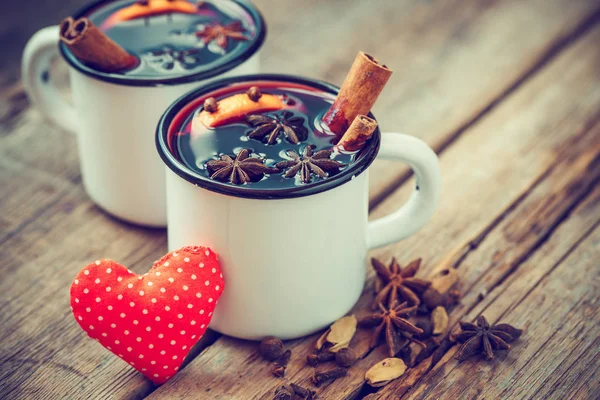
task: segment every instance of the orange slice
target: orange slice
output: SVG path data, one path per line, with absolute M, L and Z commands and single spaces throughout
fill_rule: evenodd
M 231 121 L 240 119 L 249 114 L 261 112 L 278 110 L 283 108 L 284 104 L 281 98 L 277 96 L 269 94 L 264 94 L 255 102 L 250 99 L 246 93 L 239 93 L 223 99 L 218 102 L 218 108 L 216 112 L 211 113 L 207 111 L 200 112 L 195 118 L 199 120 L 203 125 L 209 128 L 213 128 Z
M 194 14 L 198 12 L 197 7 L 185 0 L 174 0 L 170 1 L 166 0 L 149 0 L 148 5 L 142 5 L 137 3 L 127 7 L 123 8 L 112 14 L 106 19 L 102 25 L 102 29 L 107 29 L 115 25 L 120 22 L 131 20 L 138 18 L 146 17 L 169 13 L 179 13 Z

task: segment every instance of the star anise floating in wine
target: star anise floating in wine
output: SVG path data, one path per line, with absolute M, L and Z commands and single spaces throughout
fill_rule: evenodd
M 421 259 L 414 260 L 402 270 L 394 257 L 388 268 L 379 260 L 372 258 L 372 265 L 377 274 L 376 288 L 377 294 L 372 304 L 372 308 L 376 309 L 379 303 L 387 304 L 390 306 L 400 301 L 405 301 L 410 305 L 420 305 L 420 300 L 419 296 L 430 286 L 431 282 L 414 277 L 418 271 L 421 263 Z
M 246 117 L 247 122 L 255 128 L 247 136 L 253 139 L 262 139 L 266 137 L 267 144 L 275 144 L 278 138 L 282 132 L 290 143 L 296 144 L 306 139 L 308 131 L 304 126 L 304 118 L 295 116 L 291 111 L 285 111 L 280 115 L 261 114 L 259 115 L 250 115 Z
M 280 169 L 287 169 L 283 177 L 289 178 L 293 177 L 300 173 L 301 179 L 303 183 L 310 183 L 313 174 L 326 179 L 330 173 L 337 172 L 344 164 L 330 158 L 332 153 L 332 150 L 320 150 L 313 154 L 313 149 L 312 145 L 307 145 L 304 149 L 302 156 L 290 149 L 285 153 L 292 159 L 279 162 L 275 166 Z
M 384 336 L 388 347 L 389 356 L 394 357 L 409 340 L 425 347 L 425 344 L 414 338 L 413 335 L 423 334 L 423 330 L 411 323 L 407 318 L 413 314 L 416 310 L 418 306 L 409 306 L 405 301 L 401 304 L 395 305 L 389 308 L 384 307 L 381 303 L 377 304 L 380 311 L 363 317 L 358 320 L 358 327 L 368 328 L 376 326 L 371 339 L 370 344 L 371 348 L 376 347 L 382 335 Z
M 239 152 L 235 158 L 228 155 L 223 155 L 217 160 L 211 160 L 206 163 L 208 169 L 211 174 L 211 179 L 234 184 L 244 184 L 260 180 L 266 174 L 279 172 L 279 169 L 266 166 L 263 159 L 255 157 L 250 157 L 251 149 L 244 149 Z
M 491 326 L 483 315 L 477 317 L 476 324 L 469 322 L 460 321 L 461 332 L 452 336 L 456 341 L 462 344 L 454 357 L 459 360 L 464 360 L 479 353 L 484 355 L 485 359 L 490 360 L 494 358 L 494 350 L 510 350 L 510 346 L 508 343 L 513 341 L 520 337 L 523 331 L 508 324 L 498 324 Z
M 160 49 L 152 50 L 143 55 L 149 64 L 160 69 L 168 70 L 172 70 L 178 63 L 182 68 L 189 69 L 197 67 L 202 62 L 201 49 L 195 49 L 177 50 L 171 46 L 165 46 Z
M 220 47 L 225 50 L 227 47 L 229 40 L 245 41 L 250 39 L 245 33 L 246 31 L 241 22 L 242 21 L 235 21 L 225 25 L 216 24 L 205 26 L 203 29 L 196 32 L 196 36 L 202 40 L 205 45 L 213 41 Z

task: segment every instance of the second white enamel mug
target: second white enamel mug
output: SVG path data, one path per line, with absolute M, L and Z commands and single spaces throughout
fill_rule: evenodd
M 246 50 L 234 58 L 218 63 L 210 69 L 198 73 L 173 77 L 132 78 L 127 75 L 112 74 L 98 71 L 85 65 L 75 58 L 63 43 L 59 43 L 59 26 L 45 27 L 32 37 L 25 48 L 22 64 L 23 84 L 34 105 L 52 122 L 77 135 L 82 180 L 89 197 L 100 207 L 111 214 L 126 221 L 147 226 L 164 227 L 166 223 L 166 209 L 164 168 L 155 150 L 153 132 L 162 113 L 176 99 L 190 90 L 217 78 L 259 72 L 259 49 L 264 41 L 266 29 L 263 19 L 258 10 L 247 1 L 228 0 L 214 3 L 254 25 L 256 30 L 254 38 Z M 51 60 L 60 53 L 68 64 L 73 104 L 66 102 L 53 84 L 49 72 Z M 133 0 L 100 0 L 74 13 L 75 19 L 88 15 L 99 7 L 110 6 L 114 3 L 133 3 Z

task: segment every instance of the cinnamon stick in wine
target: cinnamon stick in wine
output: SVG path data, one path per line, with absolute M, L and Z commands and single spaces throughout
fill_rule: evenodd
M 377 127 L 378 125 L 375 120 L 364 115 L 357 115 L 348 129 L 340 140 L 337 145 L 341 149 L 347 151 L 355 151 L 360 149 L 371 136 Z
M 75 20 L 68 16 L 60 25 L 60 39 L 69 48 L 76 58 L 93 68 L 105 72 L 116 72 L 126 70 L 135 67 L 138 63 L 137 58 L 127 52 L 120 46 L 106 35 L 103 31 L 99 29 L 86 17 Z
M 351 124 L 359 114 L 368 114 L 392 74 L 392 70 L 380 63 L 371 56 L 363 52 L 359 52 L 350 70 L 343 83 L 339 93 L 333 104 L 323 118 L 324 123 L 328 126 L 330 130 L 336 134 L 340 135 L 344 134 Z

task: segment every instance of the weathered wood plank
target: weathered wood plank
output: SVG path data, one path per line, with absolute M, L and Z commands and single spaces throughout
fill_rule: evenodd
M 494 322 L 498 319 L 516 326 L 525 326 L 526 332 L 509 353 L 501 356 L 494 362 L 483 363 L 472 360 L 461 363 L 452 359 L 433 372 L 415 388 L 407 393 L 406 398 L 439 398 L 444 395 L 453 398 L 531 398 L 539 390 L 546 394 L 540 397 L 570 398 L 569 389 L 582 383 L 577 378 L 561 382 L 559 388 L 545 387 L 545 379 L 554 379 L 553 375 L 575 363 L 587 348 L 594 359 L 600 352 L 600 347 L 591 348 L 600 334 L 600 324 L 597 319 L 589 317 L 600 312 L 600 285 L 598 263 L 600 256 L 600 229 L 596 229 L 582 243 L 566 253 L 566 259 L 561 262 L 563 254 L 558 257 L 550 251 L 550 257 L 536 256 L 521 266 L 519 277 L 502 289 L 512 293 L 512 297 L 504 295 L 485 307 L 484 313 Z M 600 365 L 597 360 L 586 366 L 592 374 L 597 372 Z M 600 386 L 599 382 L 589 382 L 590 393 L 598 393 Z M 397 393 L 387 392 L 386 396 L 376 398 L 397 398 Z M 552 389 L 562 390 L 562 396 Z M 539 270 L 545 271 L 540 280 Z M 579 230 L 576 225 L 570 229 Z M 455 354 L 456 347 L 450 353 Z
M 25 166 L 31 173 L 16 172 L 10 177 L 13 182 L 30 177 L 41 187 L 49 174 L 35 174 L 39 170 L 58 175 L 56 183 L 62 191 L 54 203 L 23 205 L 16 215 L 35 222 L 15 225 L 19 218 L 9 219 L 7 226 L 13 233 L 3 245 L 3 250 L 11 249 L 6 268 L 15 274 L 2 282 L 0 289 L 3 294 L 1 324 L 12 328 L 0 334 L 3 362 L 0 373 L 0 392 L 39 398 L 66 397 L 129 397 L 134 394 L 142 395 L 152 389 L 148 383 L 97 345 L 84 338 L 68 312 L 68 287 L 71 278 L 84 263 L 101 256 L 115 258 L 140 272 L 165 251 L 164 231 L 149 231 L 127 226 L 104 216 L 88 201 L 79 186 L 69 187 L 68 182 L 78 182 L 77 160 L 73 138 L 57 130 L 55 134 L 38 118 L 35 124 L 28 125 L 32 110 L 11 119 L 11 128 L 1 140 L 6 163 Z M 273 20 L 271 40 L 265 49 L 267 69 L 316 75 L 340 82 L 356 49 L 364 48 L 384 58 L 379 49 L 396 33 L 379 29 L 375 35 L 352 36 L 354 31 L 372 31 L 373 21 L 394 21 L 392 29 L 402 29 L 407 38 L 420 38 L 410 42 L 405 51 L 394 56 L 400 61 L 411 63 L 402 80 L 419 82 L 418 86 L 411 86 L 398 101 L 420 96 L 423 107 L 432 99 L 428 81 L 449 80 L 433 87 L 441 98 L 450 97 L 456 77 L 450 72 L 478 63 L 471 58 L 467 63 L 461 55 L 470 52 L 479 56 L 479 60 L 513 60 L 511 65 L 492 70 L 481 64 L 466 96 L 443 107 L 465 107 L 459 114 L 470 116 L 473 104 L 487 104 L 494 96 L 494 91 L 522 74 L 524 65 L 538 59 L 563 35 L 569 36 L 591 10 L 590 1 L 543 3 L 549 21 L 534 27 L 540 32 L 530 35 L 529 21 L 515 20 L 509 2 L 495 3 L 485 8 L 483 21 L 477 18 L 479 7 L 473 1 L 462 7 L 439 1 L 429 3 L 407 2 L 400 4 L 390 1 L 374 14 L 361 4 L 350 8 L 346 2 L 312 2 L 290 15 L 289 3 L 264 1 L 263 6 L 267 19 Z M 511 31 L 522 31 L 526 26 L 529 33 L 522 38 L 523 48 L 508 55 L 493 51 L 490 55 L 482 38 L 497 35 L 498 27 L 507 27 Z M 317 52 L 301 51 L 290 42 L 313 48 L 323 31 L 332 39 Z M 446 36 L 466 25 L 468 34 L 447 48 Z M 331 47 L 341 49 L 333 66 L 323 61 L 331 58 Z M 533 3 L 524 15 L 535 16 L 542 3 Z M 437 76 L 438 59 L 444 61 L 445 72 Z M 315 16 L 326 31 L 312 29 Z M 418 113 L 423 124 L 431 122 L 430 116 Z M 43 279 L 39 271 L 53 272 L 51 279 Z M 464 121 L 453 114 L 443 125 L 446 129 L 450 120 Z M 17 197 L 26 201 L 28 187 Z M 427 128 L 434 138 L 440 131 Z M 350 36 L 353 46 L 343 46 Z M 313 57 L 299 57 L 298 54 L 317 54 Z M 385 112 L 385 118 L 401 118 Z M 22 184 L 10 187 L 21 191 Z M 430 29 L 439 23 L 443 29 Z M 292 17 L 300 22 L 292 26 Z M 485 89 L 485 95 L 478 91 L 477 87 Z
M 425 274 L 454 248 L 486 247 L 480 242 L 471 242 L 483 232 L 498 232 L 498 239 L 490 242 L 493 248 L 512 249 L 494 258 L 503 265 L 516 267 L 552 233 L 568 213 L 592 188 L 599 176 L 597 161 L 599 147 L 597 122 L 600 105 L 600 91 L 595 87 L 600 78 L 597 74 L 600 60 L 595 44 L 600 39 L 600 29 L 595 29 L 510 97 L 487 117 L 467 132 L 442 155 L 442 166 L 446 185 L 441 210 L 430 225 L 420 234 L 397 245 L 375 252 L 385 259 L 397 254 L 405 262 L 416 256 L 426 257 Z M 268 377 L 268 364 L 257 360 L 254 345 L 223 337 L 197 358 L 174 379 L 152 394 L 151 398 L 181 397 L 192 398 L 208 388 L 214 399 L 264 394 L 264 399 L 280 381 Z M 491 289 L 508 276 L 515 268 L 497 269 L 487 248 L 478 261 L 471 262 L 476 257 L 463 250 L 459 270 L 466 290 L 490 270 L 495 271 L 481 281 L 482 286 Z M 365 369 L 380 358 L 371 353 L 344 378 L 333 383 L 320 392 L 326 398 L 351 398 L 361 388 Z M 306 382 L 311 371 L 302 367 L 313 337 L 301 342 L 292 343 L 294 355 L 287 377 L 293 382 Z M 524 215 L 532 215 L 526 222 L 537 227 L 532 232 L 512 238 L 506 235 L 501 220 L 516 227 Z M 408 186 L 384 202 L 373 214 L 384 215 L 398 205 Z M 352 344 L 364 356 L 367 333 L 360 331 Z M 474 305 L 468 297 L 458 313 L 465 313 Z M 371 299 L 366 292 L 356 309 L 361 310 Z M 495 158 L 512 162 L 489 162 Z
M 523 264 L 504 280 L 494 282 L 490 284 L 490 293 L 482 300 L 463 298 L 463 308 L 454 310 L 451 316 L 451 325 L 460 319 L 472 319 L 481 312 L 493 318 L 499 318 L 503 315 L 512 316 L 522 300 L 544 280 L 548 277 L 564 257 L 569 254 L 600 224 L 600 187 L 597 186 L 589 196 L 573 210 L 571 216 L 562 223 L 546 242 Z M 413 382 L 419 382 L 407 395 L 418 397 L 427 393 L 429 388 L 434 389 L 437 384 L 431 380 L 443 376 L 448 367 L 446 366 L 455 352 L 452 351 L 436 366 L 432 373 L 419 380 L 427 371 L 430 362 L 425 362 L 406 376 L 384 388 L 370 399 L 396 398 L 406 394 Z M 571 344 L 566 352 L 557 352 L 551 349 L 546 350 L 550 358 L 562 356 L 566 358 L 565 365 L 577 359 L 575 347 Z M 490 248 L 499 243 L 492 239 L 483 243 L 481 250 L 470 256 L 475 258 L 474 263 L 481 260 L 491 261 L 484 247 Z M 527 344 L 520 343 L 514 346 L 545 346 L 546 338 L 539 338 L 529 331 L 526 335 L 531 342 Z M 495 230 L 494 234 L 501 234 L 513 219 L 517 222 L 522 216 L 518 212 Z M 518 209 L 523 212 L 532 206 L 533 202 L 528 197 Z M 548 326 L 545 332 L 549 335 L 558 330 Z M 545 310 L 547 318 L 554 318 L 554 313 L 550 310 Z M 543 190 L 536 190 L 532 197 L 543 195 Z M 525 318 L 520 324 L 531 323 L 530 319 Z M 509 396 L 491 396 L 487 398 L 505 398 Z M 515 357 L 511 357 L 516 353 L 512 352 L 508 359 L 512 362 Z M 581 274 L 577 273 L 578 279 L 586 279 Z M 486 385 L 485 390 L 493 388 L 492 384 Z M 569 303 L 569 306 L 575 308 L 576 303 Z M 531 388 L 534 392 L 540 386 Z M 469 390 L 463 386 L 460 390 Z M 464 268 L 462 264 L 458 272 Z M 537 323 L 536 319 L 532 319 L 533 323 Z M 480 387 L 482 394 L 484 389 Z

